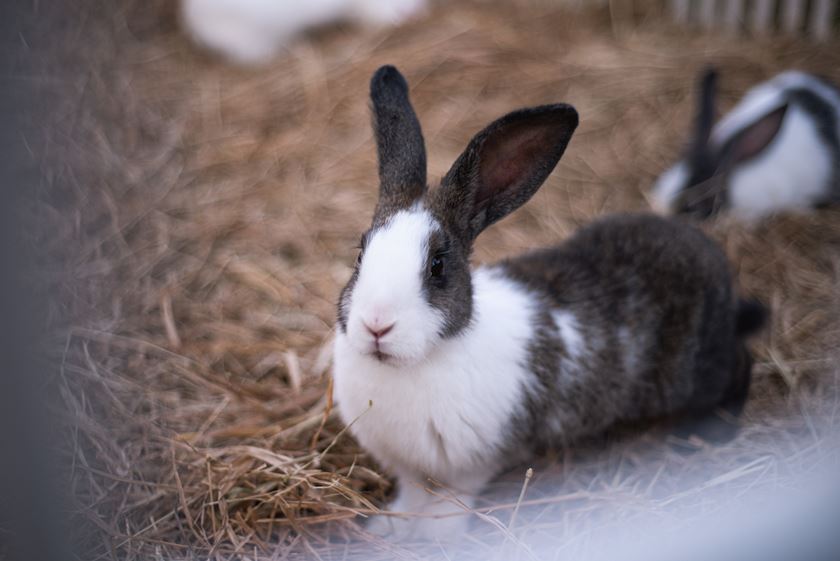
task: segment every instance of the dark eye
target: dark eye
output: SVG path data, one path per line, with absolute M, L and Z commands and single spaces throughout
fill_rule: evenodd
M 429 270 L 430 274 L 433 278 L 439 278 L 443 275 L 444 271 L 444 264 L 442 256 L 434 256 L 431 261 Z
M 361 238 L 358 247 L 357 245 L 358 252 L 355 264 L 357 268 L 361 263 L 364 252 L 367 242 L 367 234 L 363 234 Z

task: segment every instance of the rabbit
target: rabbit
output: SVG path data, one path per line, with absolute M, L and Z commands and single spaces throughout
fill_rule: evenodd
M 561 103 L 516 110 L 493 122 L 473 138 L 435 190 L 427 188 L 425 148 L 421 128 L 409 99 L 407 82 L 394 66 L 383 66 L 372 76 L 370 91 L 380 179 L 379 197 L 370 228 L 364 233 L 354 271 L 339 297 L 333 368 L 334 396 L 341 417 L 360 444 L 397 479 L 398 492 L 390 510 L 422 515 L 409 520 L 380 514 L 369 523 L 369 531 L 404 538 L 444 539 L 458 536 L 467 526 L 464 517 L 450 517 L 474 505 L 474 496 L 496 475 L 547 448 L 566 445 L 621 423 L 670 416 L 700 416 L 724 405 L 736 415 L 747 396 L 752 361 L 743 341 L 763 323 L 761 306 L 740 301 L 734 296 L 727 261 L 720 248 L 690 223 L 650 214 L 615 215 L 585 226 L 563 244 L 471 270 L 469 261 L 474 240 L 483 230 L 527 202 L 557 165 L 579 121 L 575 108 Z M 451 492 L 433 494 L 424 490 L 430 480 L 445 485 Z
M 212 50 L 219 52 L 232 62 L 247 65 L 255 65 L 265 63 L 275 56 L 284 45 L 296 35 L 310 28 L 342 20 L 347 20 L 372 26 L 381 26 L 397 24 L 420 13 L 426 7 L 426 0 L 186 0 L 182 0 L 182 22 L 191 37 L 197 42 Z
M 840 89 L 824 79 L 798 71 L 787 71 L 751 89 L 733 109 L 713 127 L 717 77 L 717 71 L 710 68 L 700 77 L 700 92 L 692 140 L 683 159 L 660 176 L 653 189 L 654 207 L 663 212 L 684 213 L 702 220 L 726 210 L 738 219 L 752 221 L 784 210 L 801 211 L 840 200 Z

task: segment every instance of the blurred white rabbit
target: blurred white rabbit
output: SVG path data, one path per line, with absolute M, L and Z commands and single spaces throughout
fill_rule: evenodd
M 710 67 L 700 76 L 698 101 L 692 138 L 684 158 L 662 174 L 653 189 L 653 199 L 657 208 L 665 213 L 683 213 L 702 219 L 727 211 L 743 220 L 754 220 L 783 211 L 800 211 L 828 204 L 840 203 L 840 88 L 823 78 L 798 71 L 786 71 L 748 91 L 739 103 L 715 125 L 714 119 L 717 91 L 717 71 Z
M 426 0 L 182 0 L 182 22 L 187 31 L 195 41 L 238 64 L 257 64 L 267 62 L 289 41 L 296 35 L 312 27 L 343 20 L 366 25 L 379 26 L 398 24 L 422 11 L 426 5 Z

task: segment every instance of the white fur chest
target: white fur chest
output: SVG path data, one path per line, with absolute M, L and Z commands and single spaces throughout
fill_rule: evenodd
M 533 334 L 533 317 L 537 302 L 520 287 L 492 269 L 479 269 L 473 275 L 474 297 L 473 322 L 462 334 L 439 342 L 422 362 L 406 366 L 390 366 L 358 352 L 341 332 L 336 338 L 334 375 L 336 400 L 343 419 L 360 442 L 376 459 L 395 472 L 432 476 L 444 482 L 477 467 L 488 468 L 503 443 L 511 417 L 521 405 L 530 376 L 527 363 L 528 342 Z

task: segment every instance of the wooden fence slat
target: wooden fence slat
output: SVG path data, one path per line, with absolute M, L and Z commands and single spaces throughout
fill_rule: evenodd
M 814 0 L 812 5 L 811 16 L 809 24 L 809 30 L 813 37 L 819 40 L 823 40 L 827 39 L 831 36 L 833 19 L 837 4 L 836 0 Z
M 624 29 L 632 25 L 634 10 L 634 4 L 625 0 L 608 0 L 612 28 L 614 34 L 620 33 Z
M 774 4 L 774 0 L 755 0 L 752 7 L 751 22 L 751 29 L 755 32 L 759 34 L 767 33 L 771 28 Z
M 688 24 L 690 19 L 690 7 L 691 3 L 690 0 L 671 0 L 671 7 L 674 21 L 680 24 Z
M 744 10 L 744 0 L 728 0 L 725 4 L 726 6 L 724 16 L 724 22 L 728 32 L 735 33 L 741 30 Z
M 715 28 L 715 16 L 716 0 L 700 0 L 699 13 L 699 22 L 703 29 L 709 30 Z
M 804 20 L 807 7 L 806 0 L 784 0 L 782 11 L 782 27 L 785 32 L 790 33 L 796 33 L 801 31 Z

